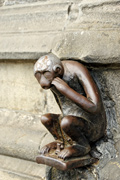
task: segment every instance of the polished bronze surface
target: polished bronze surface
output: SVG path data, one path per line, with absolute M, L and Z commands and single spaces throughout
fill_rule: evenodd
M 106 127 L 106 117 L 105 112 L 99 90 L 90 74 L 86 68 L 82 64 L 75 61 L 60 61 L 58 57 L 57 57 L 51 53 L 47 55 L 41 57 L 36 63 L 34 67 L 34 73 L 36 78 L 43 89 L 50 89 L 54 95 L 55 98 L 60 108 L 62 113 L 61 115 L 57 114 L 53 114 L 49 113 L 42 116 L 41 121 L 43 124 L 53 136 L 56 140 L 53 142 L 48 144 L 42 148 L 41 148 L 40 152 L 39 161 L 37 157 L 37 162 L 41 162 L 49 165 L 54 166 L 59 169 L 60 169 L 56 163 L 61 159 L 64 164 L 67 159 L 68 163 L 72 158 L 77 157 L 79 158 L 79 163 L 80 165 L 80 158 L 90 153 L 91 148 L 91 144 L 92 144 L 101 138 L 105 135 Z M 52 159 L 59 159 L 53 161 L 47 158 L 51 156 L 51 150 L 54 150 L 55 155 Z M 77 162 L 75 167 L 79 167 Z M 85 164 L 86 163 L 81 163 L 84 167 Z M 45 157 L 45 161 L 43 160 Z
M 60 170 L 64 171 L 70 169 L 81 167 L 91 165 L 89 164 L 97 163 L 98 161 L 98 159 L 96 158 L 91 157 L 88 155 L 81 157 L 77 157 L 71 158 L 68 160 L 64 160 L 59 158 L 54 154 L 50 153 L 45 155 L 40 155 L 36 158 L 36 162 L 39 164 L 48 164 L 46 165 L 55 167 Z

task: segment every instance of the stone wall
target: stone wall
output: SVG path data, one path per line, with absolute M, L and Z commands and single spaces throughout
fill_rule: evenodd
M 48 92 L 42 89 L 35 79 L 33 71 L 34 63 L 35 62 L 29 62 L 27 63 L 23 61 L 23 62 L 16 61 L 14 62 L 7 61 L 5 62 L 1 62 L 0 65 L 0 73 L 1 75 L 0 82 L 2 86 L 0 90 L 0 94 L 2 95 L 0 98 L 0 108 L 4 108 L 17 110 L 21 110 L 39 114 L 44 113 L 50 111 L 54 111 L 54 109 L 50 102 L 52 101 L 54 105 L 55 101 L 51 92 L 50 91 Z M 55 105 L 56 110 L 55 108 L 56 113 L 57 111 L 59 112 L 58 108 Z M 50 99 L 49 103 L 46 99 Z
M 73 0 L 66 1 L 60 0 L 9 0 L 0 0 L 0 78 L 0 124 L 1 128 L 0 143 L 0 162 L 1 176 L 4 179 L 33 179 L 70 179 L 75 180 L 78 178 L 93 180 L 119 180 L 120 172 L 119 173 L 120 163 L 120 112 L 120 39 L 120 0 Z M 50 91 L 45 91 L 41 89 L 33 75 L 33 66 L 36 61 L 41 55 L 52 52 L 62 59 L 70 59 L 79 61 L 87 66 L 100 89 L 105 107 L 107 116 L 108 125 L 107 130 L 108 139 L 107 143 L 102 140 L 96 144 L 96 148 L 101 154 L 99 164 L 86 169 L 78 169 L 66 172 L 55 171 L 55 169 L 48 169 L 47 176 L 45 173 L 45 166 L 35 164 L 35 158 L 40 147 L 47 143 L 47 141 L 52 141 L 52 137 L 40 123 L 40 117 L 42 113 L 50 112 L 61 113 Z

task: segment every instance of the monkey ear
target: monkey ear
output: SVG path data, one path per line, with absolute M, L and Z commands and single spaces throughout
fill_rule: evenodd
M 61 65 L 57 64 L 55 66 L 54 64 L 53 71 L 57 73 L 57 72 L 61 71 L 62 68 Z

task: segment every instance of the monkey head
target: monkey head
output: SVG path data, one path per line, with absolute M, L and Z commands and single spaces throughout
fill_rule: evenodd
M 59 77 L 61 77 L 63 74 L 63 67 L 61 62 L 59 58 L 53 54 L 51 52 L 50 54 L 42 56 L 43 57 L 39 58 L 37 62 L 35 63 L 34 68 L 34 74 L 39 83 L 43 89 L 48 89 L 52 87 L 52 84 L 51 84 L 54 78 Z

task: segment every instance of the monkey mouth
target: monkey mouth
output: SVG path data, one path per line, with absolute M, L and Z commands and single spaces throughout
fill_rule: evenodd
M 46 90 L 50 89 L 55 85 L 49 84 L 51 85 L 47 86 L 41 87 Z
M 47 90 L 51 88 L 49 87 L 43 87 L 43 89 Z

